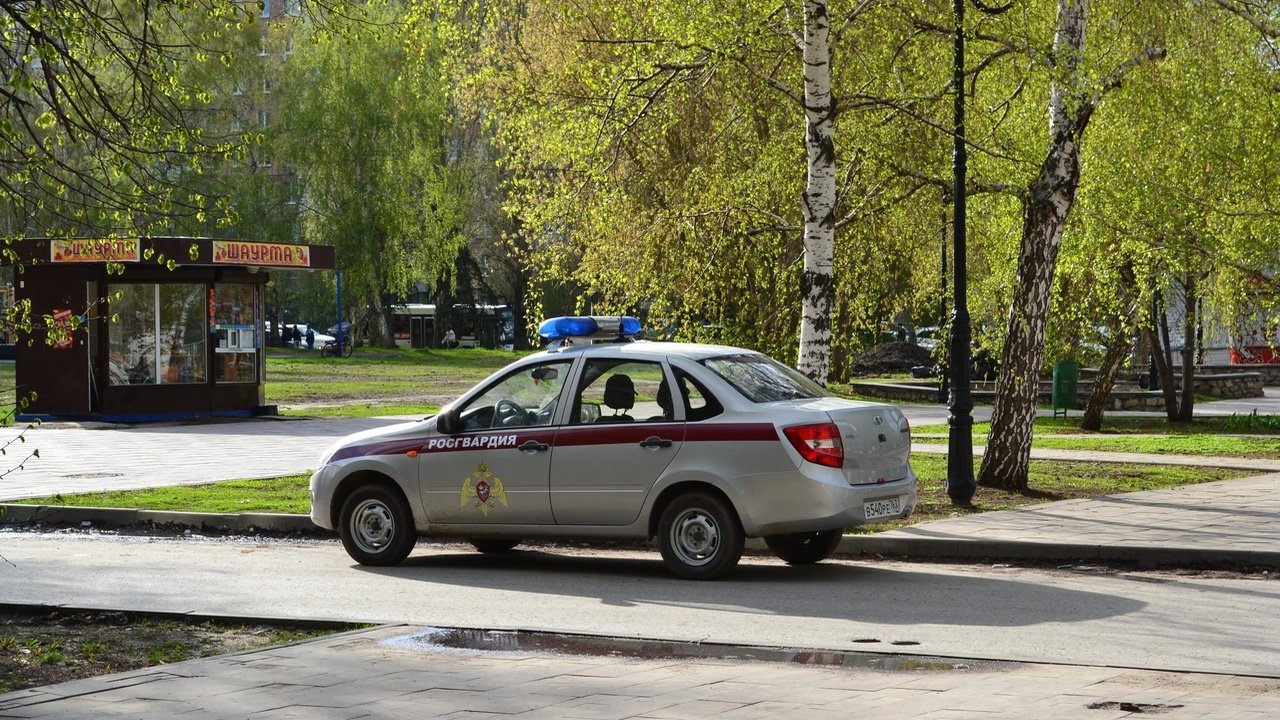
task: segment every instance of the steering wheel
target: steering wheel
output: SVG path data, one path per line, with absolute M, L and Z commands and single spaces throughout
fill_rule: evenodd
M 518 418 L 520 424 L 527 424 L 527 412 L 523 407 L 511 400 L 507 399 L 501 399 L 496 404 L 494 410 L 493 427 L 510 426 L 514 424 L 509 422 Z

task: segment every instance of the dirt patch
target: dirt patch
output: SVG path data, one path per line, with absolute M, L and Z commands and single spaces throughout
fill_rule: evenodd
M 0 622 L 0 693 L 228 653 L 270 646 L 328 634 L 336 629 L 284 624 L 236 624 L 205 620 L 158 617 L 125 612 L 103 612 L 7 608 Z

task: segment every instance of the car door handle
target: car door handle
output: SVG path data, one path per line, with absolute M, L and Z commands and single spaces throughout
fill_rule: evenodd
M 518 450 L 529 453 L 545 451 L 549 449 L 549 444 L 540 442 L 533 440 L 529 440 L 517 448 Z
M 639 443 L 640 446 L 646 448 L 664 448 L 671 447 L 673 443 L 668 439 L 662 439 L 655 436 L 652 436 Z

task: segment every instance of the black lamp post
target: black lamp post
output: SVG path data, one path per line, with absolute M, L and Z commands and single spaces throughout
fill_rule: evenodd
M 946 491 L 954 505 L 969 505 L 976 490 L 976 483 L 973 472 L 973 404 L 970 379 L 971 359 L 971 323 L 967 305 L 966 200 L 967 154 L 965 127 L 965 106 L 964 13 L 966 0 L 954 0 L 955 27 L 953 81 L 954 100 L 953 203 L 953 311 L 948 339 L 949 343 L 950 373 L 948 456 Z M 993 15 L 1005 12 L 1012 6 L 1012 2 L 998 7 L 987 6 L 978 0 L 971 0 L 979 11 Z

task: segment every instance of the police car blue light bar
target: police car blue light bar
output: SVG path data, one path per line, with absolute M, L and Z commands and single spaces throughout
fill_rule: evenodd
M 608 339 L 630 338 L 639 333 L 641 326 L 637 318 L 629 316 L 565 316 L 545 320 L 539 327 L 538 334 L 549 341 L 573 338 Z

